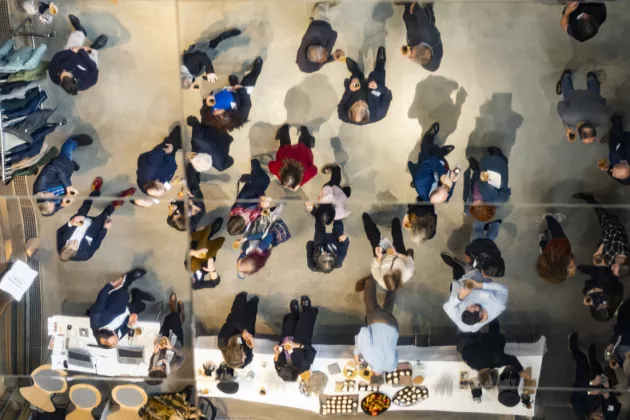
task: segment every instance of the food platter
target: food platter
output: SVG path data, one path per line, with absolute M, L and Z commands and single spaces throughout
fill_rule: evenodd
M 429 395 L 429 392 L 427 388 L 423 386 L 409 386 L 400 390 L 396 393 L 392 399 L 392 402 L 397 405 L 403 407 L 411 406 L 419 403 L 427 399 Z
M 391 399 L 386 395 L 380 392 L 376 392 L 366 396 L 361 402 L 361 408 L 363 411 L 365 413 L 372 416 L 376 416 L 381 414 L 386 411 L 390 407 L 391 403 Z

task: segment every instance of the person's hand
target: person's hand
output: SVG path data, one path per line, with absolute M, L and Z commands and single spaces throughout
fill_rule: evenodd
M 346 234 L 344 232 L 343 234 L 339 236 L 339 241 L 341 242 L 345 242 L 347 239 L 348 238 Z
M 274 346 L 274 353 L 278 354 L 279 353 L 282 351 L 281 347 L 279 345 L 275 345 L 277 346 Z
M 259 204 L 261 208 L 265 209 L 270 207 L 272 202 L 272 198 L 267 196 L 263 196 L 265 195 L 259 197 Z
M 459 177 L 459 174 L 455 173 L 455 171 L 450 171 L 449 176 L 450 179 L 453 183 L 457 181 Z
M 311 212 L 313 210 L 314 206 L 315 205 L 311 202 L 307 201 L 306 203 L 305 201 L 305 207 L 307 211 Z
M 469 289 L 465 287 L 462 287 L 459 292 L 458 294 L 458 298 L 461 300 L 464 300 L 472 291 L 472 289 Z
M 375 248 L 376 258 L 379 260 L 383 258 L 383 249 L 379 246 L 378 246 Z
M 81 48 L 77 47 L 73 47 L 72 49 L 71 47 L 71 51 L 75 52 L 73 53 L 78 53 Z
M 243 88 L 243 86 L 239 84 L 232 86 L 233 91 L 234 90 L 237 90 Z
M 246 330 L 243 330 L 242 335 L 242 337 L 248 347 L 252 349 L 254 348 L 254 339 L 252 335 Z M 251 344 L 251 345 L 249 344 L 250 342 Z
M 353 360 L 356 366 L 359 367 L 361 365 L 360 356 L 360 355 L 355 354 L 353 358 Z
M 483 283 L 475 281 L 476 280 L 468 280 L 472 282 L 474 290 L 475 289 L 479 289 L 483 288 Z
M 211 74 L 207 74 L 206 80 L 207 80 L 212 83 L 215 83 L 218 79 L 217 75 L 214 73 L 209 73 Z
M 573 1 L 566 6 L 564 12 L 565 15 L 569 15 L 571 13 L 576 10 L 579 5 L 579 2 L 577 1 Z
M 528 380 L 532 379 L 532 377 L 530 373 L 528 371 L 524 370 L 520 372 L 520 375 L 522 379 Z
M 70 220 L 70 224 L 77 227 L 82 225 L 85 220 L 85 217 L 80 215 L 74 217 Z
M 88 54 L 91 53 L 92 49 L 91 48 L 87 46 L 84 46 L 80 48 L 82 49 L 88 53 Z
M 339 61 L 345 61 L 345 53 L 343 50 L 339 49 L 337 49 L 333 54 L 333 56 L 334 60 Z
M 173 150 L 173 145 L 169 143 L 162 149 L 168 154 L 170 154 Z
M 358 78 L 354 77 L 356 78 L 352 78 L 350 82 L 349 89 L 354 92 L 359 90 L 361 88 L 361 84 Z
M 611 166 L 607 159 L 603 158 L 598 160 L 597 165 L 598 169 L 602 170 L 603 171 L 607 171 L 609 170 Z
M 70 196 L 73 196 L 78 195 L 79 192 L 78 191 L 75 187 L 70 186 L 66 188 L 66 194 Z
M 129 327 L 132 328 L 134 327 L 138 320 L 138 315 L 134 313 L 132 313 L 131 315 L 130 313 L 128 324 Z
M 116 288 L 120 287 L 123 283 L 123 277 L 119 277 L 116 281 L 109 283 L 115 288 Z
M 167 338 L 165 342 L 165 348 L 167 349 L 171 349 L 173 348 L 172 344 L 168 338 Z
M 111 219 L 109 219 L 103 224 L 104 228 L 108 229 L 112 226 L 112 222 Z
M 378 88 L 378 84 L 374 81 L 370 81 L 368 84 L 368 88 L 372 89 L 373 90 Z
M 412 4 L 410 8 L 410 12 L 412 15 L 414 11 L 416 6 L 417 6 L 417 2 L 416 2 L 412 3 Z
M 601 375 L 597 375 L 591 382 L 590 385 L 593 386 L 598 386 L 602 384 L 602 379 Z

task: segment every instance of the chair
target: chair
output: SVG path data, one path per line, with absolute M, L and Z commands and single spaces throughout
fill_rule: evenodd
M 50 364 L 39 366 L 30 374 L 33 381 L 33 385 L 29 387 L 24 387 L 20 388 L 20 394 L 31 404 L 41 410 L 47 412 L 54 412 L 55 408 L 51 400 L 52 394 L 63 393 L 67 390 L 67 382 L 65 378 L 68 374 L 64 371 L 56 370 L 52 370 Z
M 71 387 L 69 393 L 69 397 L 73 404 L 75 405 L 76 409 L 65 417 L 68 420 L 94 420 L 91 411 L 101 403 L 101 392 L 95 387 L 88 384 L 78 384 Z
M 111 393 L 111 397 L 119 406 L 118 410 L 108 415 L 106 420 L 142 420 L 138 413 L 140 409 L 147 403 L 148 399 L 146 392 L 137 385 L 128 384 L 116 386 Z

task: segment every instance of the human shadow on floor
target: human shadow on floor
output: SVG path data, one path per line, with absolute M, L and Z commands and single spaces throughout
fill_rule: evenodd
M 391 2 L 378 2 L 375 6 L 372 12 L 371 19 L 366 20 L 363 29 L 363 41 L 358 53 L 357 62 L 367 75 L 372 69 L 365 69 L 365 61 L 369 54 L 375 59 L 379 47 L 386 45 L 386 37 L 388 33 L 386 26 L 387 19 L 393 17 L 393 7 Z
M 512 110 L 512 93 L 494 93 L 491 98 L 480 107 L 480 114 L 476 119 L 476 127 L 470 135 L 466 151 L 466 157 L 474 157 L 480 160 L 486 153 L 486 148 L 490 146 L 496 146 L 500 148 L 505 156 L 509 158 L 511 149 L 515 143 L 516 137 L 516 132 L 523 122 L 523 117 Z
M 372 205 L 368 212 L 376 224 L 391 229 L 391 222 L 393 218 L 397 217 L 402 220 L 405 214 L 407 207 L 407 203 L 402 203 L 388 190 L 376 193 L 376 198 L 377 202 Z
M 79 17 L 87 32 L 87 39 L 94 41 L 100 34 L 104 34 L 108 36 L 108 41 L 103 50 L 125 44 L 130 41 L 131 37 L 129 30 L 122 25 L 117 17 L 111 13 L 95 12 L 83 12 L 77 17 Z
M 441 76 L 431 75 L 417 84 L 414 99 L 408 111 L 408 118 L 417 120 L 423 135 L 435 121 L 440 123 L 440 129 L 435 142 L 441 145 L 447 143 L 447 139 L 456 129 L 463 105 L 467 97 L 467 91 L 455 81 Z M 422 135 L 420 135 L 419 140 L 409 155 L 408 161 L 416 162 L 420 150 Z M 455 100 L 451 97 L 456 93 Z
M 74 117 L 72 123 L 72 134 L 68 136 L 68 138 L 80 134 L 88 134 L 93 140 L 93 144 L 86 147 L 81 147 L 75 150 L 77 163 L 79 163 L 80 168 L 77 172 L 78 175 L 82 175 L 91 170 L 106 164 L 111 159 L 111 154 L 105 149 L 98 133 L 91 124 L 84 122 L 80 117 Z
M 280 143 L 274 139 L 279 126 L 265 122 L 257 122 L 252 125 L 248 134 L 250 145 L 250 152 L 251 156 L 255 156 L 270 153 L 274 158 Z
M 287 123 L 295 125 L 306 125 L 311 133 L 317 132 L 321 126 L 332 116 L 336 109 L 339 99 L 328 77 L 322 74 L 308 75 L 300 84 L 294 86 L 287 91 L 284 102 L 285 109 L 287 110 Z

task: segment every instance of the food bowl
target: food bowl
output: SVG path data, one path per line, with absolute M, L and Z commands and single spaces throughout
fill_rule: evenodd
M 384 394 L 379 392 L 375 392 L 366 396 L 361 402 L 360 406 L 364 413 L 372 416 L 376 416 L 381 414 L 385 412 L 389 408 L 391 404 L 391 400 L 388 396 Z

